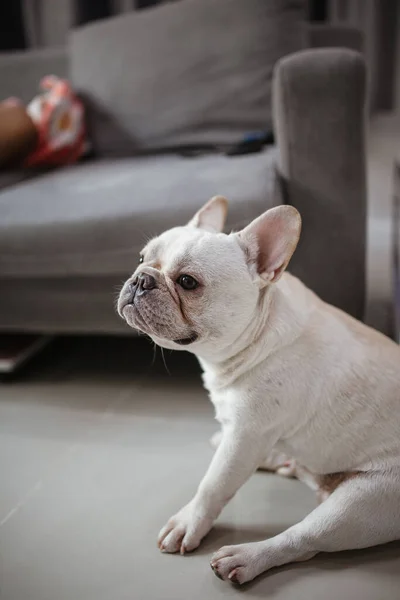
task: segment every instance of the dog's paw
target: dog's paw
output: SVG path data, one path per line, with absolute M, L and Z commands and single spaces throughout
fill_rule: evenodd
M 190 503 L 178 513 L 170 519 L 160 532 L 158 538 L 158 546 L 162 552 L 171 553 L 179 552 L 183 555 L 194 550 L 199 546 L 201 541 L 211 528 L 214 521 L 205 515 L 192 504 Z
M 265 570 L 264 543 L 260 542 L 252 543 L 223 547 L 213 555 L 210 565 L 216 576 L 223 580 L 229 581 L 240 585 L 253 579 Z

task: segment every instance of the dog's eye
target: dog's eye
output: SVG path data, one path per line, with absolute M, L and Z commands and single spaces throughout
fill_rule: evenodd
M 198 286 L 198 282 L 192 277 L 189 275 L 182 274 L 184 275 L 180 275 L 177 281 L 177 282 L 183 289 L 188 290 L 193 290 Z
M 143 263 L 144 259 L 143 255 L 141 254 L 139 257 L 139 264 Z

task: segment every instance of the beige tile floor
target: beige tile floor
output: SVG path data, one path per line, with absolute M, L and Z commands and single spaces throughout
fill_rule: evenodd
M 215 578 L 208 565 L 210 554 L 224 544 L 255 540 L 276 534 L 301 519 L 316 505 L 313 494 L 299 482 L 257 472 L 222 514 L 216 526 L 199 551 L 186 557 L 161 555 L 154 544 L 159 529 L 166 519 L 190 498 L 213 453 L 207 441 L 216 428 L 210 403 L 200 384 L 198 366 L 187 353 L 165 354 L 169 375 L 159 356 L 152 365 L 153 349 L 144 339 L 74 339 L 58 340 L 14 381 L 0 383 L 0 596 L 1 600 L 216 600 L 245 593 L 247 597 L 298 600 L 350 598 L 366 600 L 395 600 L 400 597 L 400 543 L 356 553 L 320 556 L 307 563 L 277 569 L 239 590 Z

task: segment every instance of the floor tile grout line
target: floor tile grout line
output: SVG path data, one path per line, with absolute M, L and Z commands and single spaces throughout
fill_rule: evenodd
M 0 522 L 0 527 L 6 524 L 14 515 L 18 513 L 20 509 L 24 507 L 31 497 L 33 497 L 37 491 L 41 489 L 43 484 L 42 480 L 38 480 L 28 491 L 23 498 L 19 501 L 17 503 L 5 516 Z

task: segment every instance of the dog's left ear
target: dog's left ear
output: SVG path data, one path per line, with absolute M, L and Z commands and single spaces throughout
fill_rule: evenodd
M 249 259 L 255 266 L 258 274 L 262 281 L 266 283 L 278 281 L 288 264 L 299 240 L 301 228 L 301 218 L 299 213 L 293 206 L 278 206 L 269 210 L 249 224 L 246 228 L 236 234 Z
M 188 224 L 190 226 L 206 230 L 215 233 L 219 233 L 223 230 L 227 214 L 228 206 L 228 200 L 222 196 L 215 196 L 208 201 L 193 217 Z

